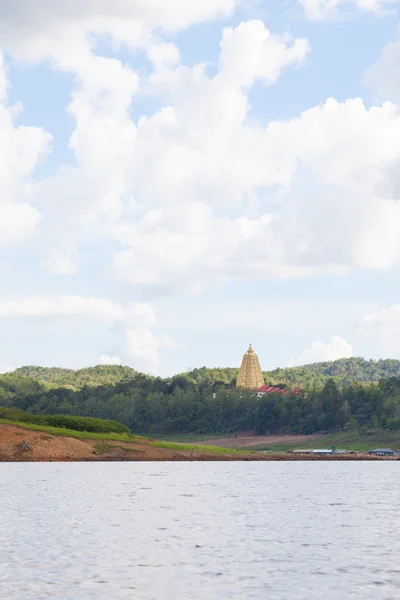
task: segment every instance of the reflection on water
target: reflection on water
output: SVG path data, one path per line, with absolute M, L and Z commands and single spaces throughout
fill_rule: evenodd
M 173 463 L 0 464 L 0 565 L 0 597 L 8 600 L 73 599 L 119 600 L 217 600 L 221 599 L 316 600 L 396 600 L 400 599 L 399 482 L 399 463 L 196 463 Z

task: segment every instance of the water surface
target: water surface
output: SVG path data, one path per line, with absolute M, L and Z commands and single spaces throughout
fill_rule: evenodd
M 400 571 L 399 462 L 362 462 L 166 463 L 133 463 L 0 464 L 0 596 L 8 600 L 74 599 L 119 600 L 218 600 L 222 599 L 315 600 L 398 600 L 400 596 Z

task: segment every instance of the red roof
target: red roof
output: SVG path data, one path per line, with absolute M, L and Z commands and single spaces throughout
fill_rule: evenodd
M 276 387 L 269 385 L 265 385 L 256 390 L 259 392 L 268 393 L 266 394 L 275 393 L 281 393 L 283 396 L 292 395 L 292 394 L 297 395 L 301 392 L 300 391 L 297 387 L 292 390 L 284 389 Z

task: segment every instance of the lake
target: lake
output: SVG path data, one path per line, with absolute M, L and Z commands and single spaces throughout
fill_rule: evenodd
M 0 463 L 0 596 L 8 600 L 74 599 L 139 600 L 301 599 L 308 600 L 397 600 L 400 596 L 400 515 L 400 462 L 347 462 L 189 463 Z

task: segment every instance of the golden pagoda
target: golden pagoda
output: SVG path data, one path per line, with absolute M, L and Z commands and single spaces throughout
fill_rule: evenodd
M 236 386 L 240 388 L 255 390 L 257 390 L 266 384 L 265 383 L 257 355 L 252 348 L 251 343 L 249 349 L 243 358 L 239 373 Z

